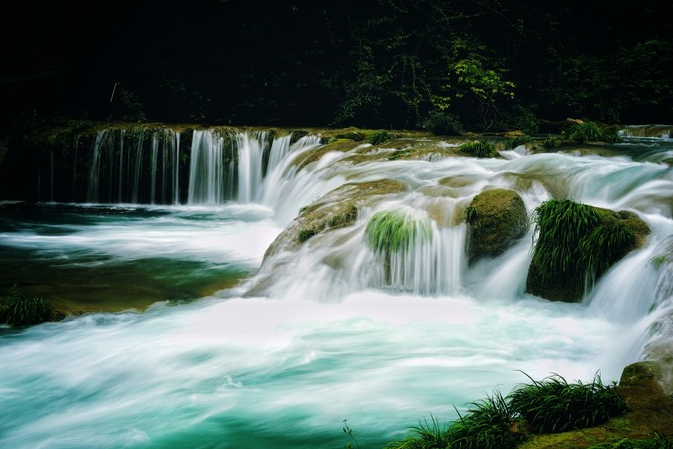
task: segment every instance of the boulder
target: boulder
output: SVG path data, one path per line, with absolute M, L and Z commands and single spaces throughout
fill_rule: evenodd
M 467 255 L 469 264 L 482 257 L 494 257 L 503 253 L 525 234 L 529 226 L 528 215 L 522 199 L 518 193 L 512 190 L 502 189 L 490 189 L 476 195 L 466 210 L 466 220 L 469 226 L 468 233 Z

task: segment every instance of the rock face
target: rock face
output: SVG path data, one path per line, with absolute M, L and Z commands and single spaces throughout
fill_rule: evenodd
M 569 200 L 549 200 L 537 208 L 535 217 L 537 237 L 526 283 L 526 292 L 548 299 L 569 302 L 581 302 L 587 282 L 598 280 L 612 265 L 633 250 L 641 246 L 650 231 L 647 225 L 634 213 L 626 211 L 614 211 L 573 202 Z
M 293 250 L 314 236 L 318 234 L 352 225 L 357 218 L 358 207 L 373 196 L 401 192 L 408 189 L 407 185 L 399 181 L 385 179 L 375 181 L 359 183 L 347 183 L 330 192 L 318 201 L 302 209 L 299 215 L 276 239 L 267 250 L 264 256 L 264 260 L 282 250 Z
M 505 189 L 493 189 L 484 191 L 475 196 L 466 211 L 466 220 L 469 225 L 469 238 L 467 246 L 468 259 L 470 263 L 482 257 L 493 257 L 501 254 L 510 247 L 525 234 L 529 226 L 529 219 L 522 199 L 517 192 Z

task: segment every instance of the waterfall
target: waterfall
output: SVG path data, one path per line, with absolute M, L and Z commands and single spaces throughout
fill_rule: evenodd
M 407 160 L 394 159 L 395 152 L 414 143 L 326 145 L 320 136 L 305 136 L 293 142 L 292 136 L 217 128 L 194 130 L 189 148 L 177 131 L 152 128 L 123 133 L 113 129 L 99 132 L 74 162 L 87 168 L 78 180 L 90 204 L 43 204 L 4 208 L 0 228 L 0 281 L 7 286 L 16 281 L 29 292 L 66 305 L 78 300 L 88 306 L 112 303 L 114 312 L 93 312 L 23 329 L 0 326 L 0 358 L 4 362 L 0 385 L 0 446 L 16 448 L 53 447 L 84 448 L 96 447 L 165 448 L 191 445 L 299 449 L 343 448 L 342 421 L 347 418 L 363 447 L 381 447 L 406 436 L 405 429 L 430 415 L 448 423 L 494 388 L 505 394 L 520 383 L 558 373 L 568 380 L 591 381 L 598 371 L 606 383 L 618 380 L 624 365 L 669 353 L 673 334 L 673 172 L 668 164 L 671 142 L 613 144 L 594 156 L 585 147 L 566 153 L 507 152 L 503 158 L 484 159 L 430 154 Z M 553 302 L 525 292 L 533 242 L 532 228 L 501 254 L 467 262 L 465 211 L 477 194 L 493 187 L 519 192 L 530 218 L 535 208 L 549 198 L 569 198 L 592 205 L 636 213 L 652 230 L 640 247 L 626 255 L 591 285 L 581 303 Z M 413 226 L 401 245 L 382 250 L 373 243 L 366 230 L 376 216 L 385 212 L 399 213 Z M 54 197 L 59 198 L 59 151 L 54 152 Z M 40 163 L 46 195 L 47 153 Z M 422 141 L 423 152 L 434 144 Z
M 268 132 L 257 132 L 251 133 L 239 133 L 236 138 L 238 153 L 238 201 L 244 203 L 249 203 L 257 200 L 257 193 L 260 187 L 262 178 L 262 166 L 263 154 Z
M 222 136 L 209 131 L 195 131 L 192 138 L 188 204 L 219 204 L 225 199 L 224 184 L 224 140 Z
M 125 130 L 121 130 L 120 134 L 119 155 L 119 163 L 118 186 L 118 191 L 117 200 L 119 203 L 123 202 L 123 194 L 122 196 L 123 186 L 124 174 L 128 173 L 129 168 L 127 164 L 126 168 L 124 165 L 124 140 Z
M 151 150 L 150 169 L 150 174 L 151 178 L 150 185 L 150 203 L 155 205 L 156 201 L 156 193 L 157 175 L 158 153 L 159 144 L 158 137 L 155 132 L 152 136 Z
M 97 133 L 92 149 L 91 166 L 89 176 L 89 186 L 87 196 L 87 202 L 92 203 L 97 203 L 99 199 L 99 182 L 100 174 L 101 152 L 104 139 L 106 135 L 106 130 L 102 130 Z

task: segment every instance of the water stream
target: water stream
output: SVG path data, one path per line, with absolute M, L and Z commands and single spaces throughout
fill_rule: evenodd
M 351 441 L 341 430 L 345 419 L 363 448 L 376 448 L 407 435 L 408 428 L 431 416 L 445 422 L 496 389 L 506 393 L 519 383 L 557 373 L 569 380 L 591 381 L 597 372 L 606 383 L 618 379 L 625 365 L 643 358 L 645 345 L 656 336 L 650 325 L 671 308 L 670 273 L 650 261 L 666 249 L 673 231 L 673 170 L 662 161 L 673 156 L 671 141 L 636 139 L 610 146 L 598 156 L 581 150 L 533 155 L 520 148 L 499 159 L 448 158 L 439 160 L 346 162 L 347 153 L 329 153 L 299 170 L 292 160 L 322 144 L 310 136 L 290 145 L 288 136 L 274 139 L 269 158 L 262 158 L 264 136 L 248 132 L 237 137 L 238 167 L 227 166 L 222 156 L 224 143 L 206 130 L 193 137 L 191 170 L 178 172 L 177 144 L 166 145 L 168 153 L 152 153 L 152 191 L 145 205 L 136 202 L 141 170 L 128 143 L 119 157 L 128 170 L 110 170 L 121 180 L 111 196 L 126 202 L 101 204 L 96 201 L 103 135 L 92 152 L 90 204 L 45 203 L 5 210 L 0 218 L 0 258 L 5 276 L 45 284 L 73 277 L 72 289 L 119 299 L 151 293 L 158 298 L 147 310 L 86 314 L 25 329 L 0 328 L 0 410 L 0 448 L 339 448 Z M 468 265 L 465 254 L 465 225 L 456 217 L 479 191 L 492 186 L 518 190 L 529 212 L 549 197 L 565 197 L 593 205 L 635 212 L 653 229 L 645 245 L 615 265 L 578 304 L 552 302 L 524 293 L 532 240 L 532 230 L 502 256 Z M 263 260 L 266 249 L 303 208 L 343 184 L 391 178 L 408 184 L 408 191 L 382 196 L 359 209 L 356 224 L 315 236 L 295 250 L 279 252 Z M 406 210 L 433 230 L 392 262 L 394 282 L 389 283 L 363 237 L 366 223 L 378 210 Z M 178 204 L 178 177 L 190 175 L 188 203 Z M 198 295 L 199 286 L 208 285 L 210 293 Z M 449 178 L 461 180 L 451 185 L 437 181 Z

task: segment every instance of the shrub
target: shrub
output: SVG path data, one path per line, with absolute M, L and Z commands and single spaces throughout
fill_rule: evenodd
M 521 145 L 523 145 L 531 142 L 532 140 L 531 136 L 527 135 L 523 135 L 521 136 L 517 136 L 509 139 L 505 142 L 504 146 L 505 150 L 510 150 L 515 148 Z
M 596 374 L 593 381 L 587 384 L 580 382 L 570 384 L 562 377 L 556 374 L 541 381 L 534 381 L 515 390 L 510 394 L 510 404 L 513 411 L 521 416 L 526 422 L 529 429 L 536 433 L 555 433 L 590 427 L 607 422 L 611 417 L 623 414 L 626 410 L 626 403 L 617 393 L 614 384 L 607 386 L 603 384 L 600 376 Z
M 461 145 L 459 148 L 460 151 L 474 157 L 483 158 L 494 157 L 498 155 L 497 151 L 492 143 L 480 141 L 473 141 Z
M 549 149 L 557 148 L 563 144 L 563 140 L 561 137 L 555 136 L 549 136 L 543 140 L 542 145 L 544 148 Z
M 569 130 L 569 138 L 578 142 L 581 143 L 589 141 L 602 141 L 602 134 L 600 129 L 595 123 L 591 122 L 584 122 L 582 123 L 573 124 Z
M 15 285 L 10 295 L 0 300 L 0 321 L 13 326 L 25 326 L 42 323 L 51 320 L 53 316 L 53 312 L 50 304 L 40 297 L 32 297 L 28 298 L 18 293 Z
M 437 111 L 431 111 L 428 116 L 424 121 L 422 125 L 424 128 L 429 130 L 436 135 L 446 135 L 450 136 L 457 135 L 461 135 L 464 131 L 462 126 L 458 119 L 453 115 Z

